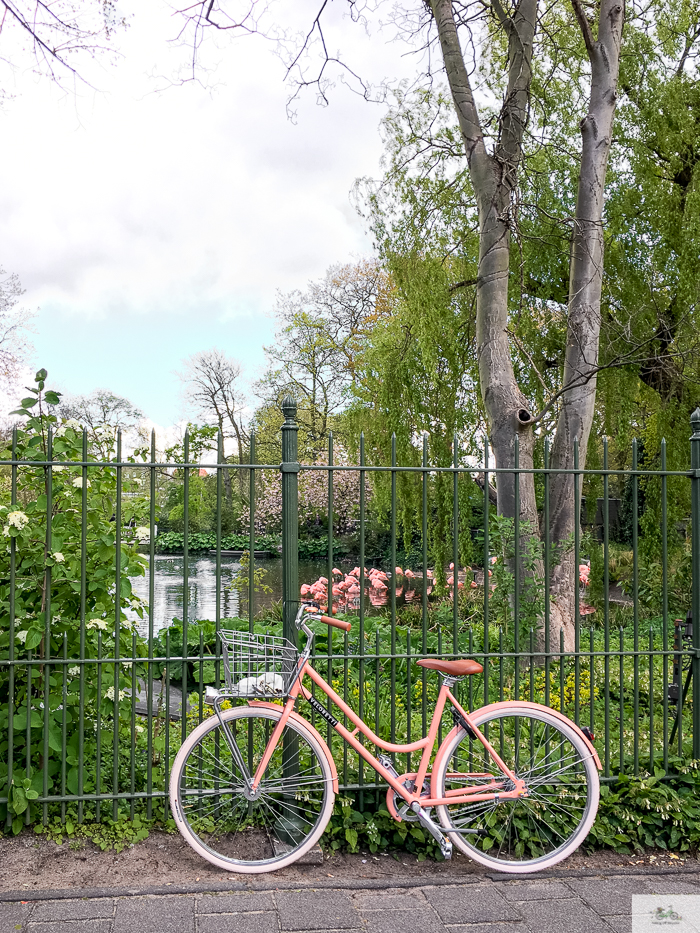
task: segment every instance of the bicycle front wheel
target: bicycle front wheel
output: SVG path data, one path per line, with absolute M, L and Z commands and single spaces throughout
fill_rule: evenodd
M 511 800 L 490 800 L 437 806 L 440 822 L 456 846 L 475 861 L 502 872 L 523 873 L 538 871 L 555 865 L 576 850 L 586 837 L 594 821 L 599 801 L 599 781 L 597 768 L 589 747 L 575 728 L 546 710 L 514 705 L 504 709 L 485 708 L 472 719 L 511 771 L 526 782 L 529 796 Z M 481 743 L 460 729 L 451 739 L 436 776 L 440 797 L 448 790 L 488 784 L 491 779 L 502 781 L 504 776 L 492 756 Z
M 300 858 L 318 841 L 331 815 L 334 800 L 333 775 L 326 751 L 314 733 L 298 720 L 288 720 L 260 782 L 260 793 L 251 800 L 244 780 L 218 718 L 214 716 L 198 726 L 183 744 L 174 762 L 170 785 L 171 808 L 178 828 L 188 843 L 205 859 L 223 870 L 247 873 L 262 873 L 285 867 Z M 240 707 L 224 711 L 222 715 L 230 739 L 237 747 L 249 773 L 253 775 L 262 758 L 273 730 L 283 710 Z

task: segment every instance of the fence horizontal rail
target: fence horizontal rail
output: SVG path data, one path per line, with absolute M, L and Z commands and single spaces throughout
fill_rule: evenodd
M 487 465 L 465 466 L 440 466 L 428 463 L 424 466 L 400 466 L 336 464 L 332 465 L 295 462 L 292 466 L 300 472 L 338 473 L 345 472 L 416 474 L 476 475 L 481 476 L 486 473 L 490 476 L 506 475 L 567 476 L 589 477 L 619 476 L 645 478 L 667 477 L 700 478 L 700 470 L 654 470 L 615 468 L 588 468 L 584 469 L 541 467 L 499 467 Z M 213 462 L 197 462 L 113 460 L 24 460 L 0 459 L 0 466 L 22 466 L 38 468 L 73 467 L 102 468 L 120 468 L 133 470 L 164 469 L 192 471 L 202 469 L 218 471 L 280 470 L 280 464 Z
M 698 655 L 693 648 L 673 649 L 616 649 L 588 651 L 587 650 L 555 652 L 545 650 L 497 651 L 487 652 L 475 648 L 469 655 L 475 658 L 507 658 L 531 661 L 535 658 L 548 658 L 552 660 L 567 660 L 580 658 L 601 657 L 675 657 L 692 659 Z M 43 665 L 54 667 L 85 666 L 96 664 L 134 664 L 146 666 L 155 663 L 160 664 L 178 662 L 200 663 L 221 661 L 221 655 L 198 654 L 178 655 L 148 657 L 138 656 L 132 657 L 127 656 L 73 659 L 64 659 L 53 657 L 7 660 L 0 660 L 0 667 L 21 667 Z M 356 660 L 414 660 L 418 657 L 439 657 L 445 659 L 461 658 L 465 653 L 444 650 L 431 652 L 427 651 L 415 656 L 407 656 L 405 652 L 357 653 L 343 650 L 341 659 Z M 338 661 L 339 655 L 335 653 L 314 653 L 315 661 Z

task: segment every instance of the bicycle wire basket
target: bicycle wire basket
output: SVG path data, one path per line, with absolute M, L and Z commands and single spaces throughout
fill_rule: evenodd
M 222 630 L 219 634 L 221 641 L 227 692 L 242 698 L 279 698 L 287 695 L 296 678 L 299 653 L 296 647 L 286 639 L 280 637 L 247 633 L 238 631 Z

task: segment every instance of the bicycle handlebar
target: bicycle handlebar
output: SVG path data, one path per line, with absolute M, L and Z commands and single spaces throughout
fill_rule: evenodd
M 351 623 L 337 618 L 323 615 L 315 615 L 318 610 L 318 605 L 314 603 L 303 607 L 298 617 L 301 618 L 301 612 L 312 614 L 313 618 L 326 624 L 343 630 L 347 632 L 351 631 Z
M 329 625 L 343 630 L 347 632 L 351 631 L 351 623 L 347 621 L 323 615 L 319 616 L 319 620 Z

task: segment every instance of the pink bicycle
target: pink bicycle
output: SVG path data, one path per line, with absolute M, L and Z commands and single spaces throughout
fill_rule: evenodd
M 332 754 L 319 732 L 294 709 L 298 697 L 305 699 L 388 784 L 387 807 L 396 820 L 416 820 L 436 840 L 445 859 L 451 857 L 453 846 L 487 867 L 510 873 L 528 873 L 553 866 L 576 850 L 587 836 L 598 809 L 600 762 L 588 734 L 556 710 L 528 702 L 496 702 L 469 713 L 459 704 L 451 689 L 459 678 L 483 671 L 476 660 L 418 659 L 419 666 L 440 672 L 443 678 L 428 734 L 418 741 L 402 745 L 385 742 L 366 725 L 309 663 L 314 635 L 307 622 L 314 619 L 349 632 L 351 623 L 323 615 L 312 605 L 302 604 L 296 617 L 296 627 L 308 637 L 303 652 L 282 638 L 229 631 L 221 633 L 227 688 L 207 691 L 215 712 L 189 735 L 176 756 L 170 782 L 170 805 L 180 832 L 196 852 L 220 869 L 257 874 L 286 867 L 304 855 L 319 840 L 331 816 L 339 781 Z M 392 754 L 422 752 L 417 772 L 398 774 L 389 755 L 375 755 L 357 738 L 360 731 L 370 744 Z M 356 727 L 351 732 L 303 686 L 307 676 Z M 441 719 L 448 701 L 452 707 L 454 726 L 440 745 L 429 769 Z M 224 700 L 248 698 L 247 705 L 223 709 Z M 284 698 L 283 705 L 261 698 Z

